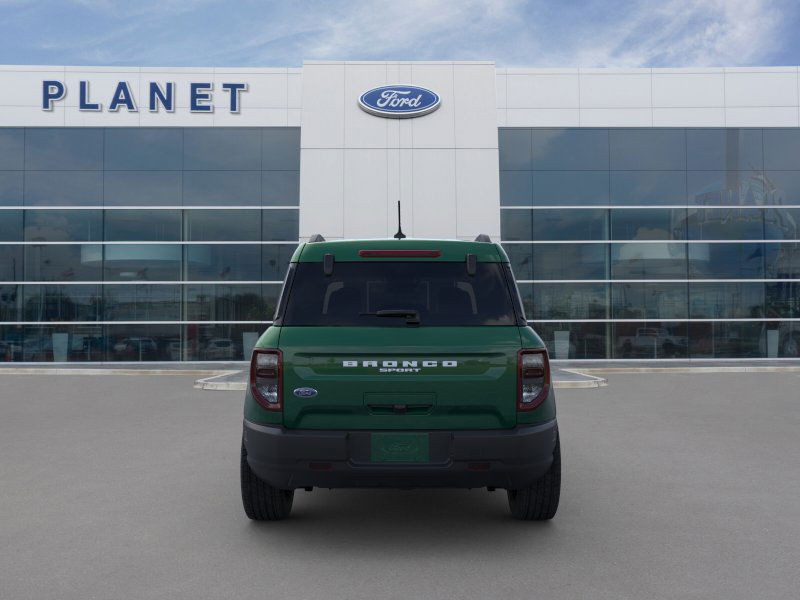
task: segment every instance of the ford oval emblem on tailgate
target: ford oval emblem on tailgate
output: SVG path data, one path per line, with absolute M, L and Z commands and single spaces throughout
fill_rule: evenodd
M 316 389 L 308 387 L 302 387 L 296 388 L 293 392 L 295 396 L 303 398 L 308 398 L 316 396 L 319 393 Z

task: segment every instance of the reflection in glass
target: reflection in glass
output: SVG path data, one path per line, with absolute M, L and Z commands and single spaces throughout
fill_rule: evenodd
M 104 298 L 104 320 L 131 321 L 137 320 L 150 321 L 160 321 L 181 320 L 181 285 L 137 284 L 135 285 L 109 285 L 103 286 Z
M 613 279 L 685 279 L 687 275 L 686 264 L 686 245 L 674 243 L 616 243 L 611 245 L 611 273 Z
M 686 209 L 657 209 L 615 209 L 611 211 L 611 238 L 617 240 L 680 240 L 686 238 Z
M 22 241 L 23 221 L 23 210 L 0 210 L 0 241 Z M 0 252 L 3 250 L 0 247 Z
M 262 230 L 261 239 L 265 241 L 286 241 L 297 240 L 299 235 L 299 211 L 296 209 L 271 209 L 262 211 Z
M 774 171 L 767 171 L 764 176 L 764 185 L 768 191 L 766 200 L 762 203 L 777 205 L 800 205 L 800 171 Z
M 21 320 L 22 292 L 23 286 L 9 285 L 0 285 L 0 321 L 4 322 Z M 0 351 L 0 361 L 3 361 L 2 351 Z
M 0 127 L 0 170 L 20 170 L 24 168 L 24 128 L 18 128 Z
M 177 241 L 181 239 L 181 210 L 158 210 L 136 209 L 134 210 L 106 210 L 104 216 L 105 220 L 104 233 L 106 241 Z
M 60 206 L 98 206 L 102 204 L 102 189 L 103 175 L 102 171 L 25 171 L 24 204 L 30 206 L 43 206 L 47 205 Z
M 650 321 L 646 322 L 618 322 L 612 324 L 612 339 L 613 359 L 663 359 L 686 358 L 688 354 L 689 339 L 686 322 L 660 321 Z
M 258 284 L 250 285 L 238 285 L 207 284 L 203 285 L 186 285 L 186 320 L 199 321 L 256 321 L 271 320 L 274 312 L 280 286 L 274 285 L 265 285 L 266 292 L 262 294 L 262 286 Z
M 768 240 L 778 239 L 795 240 L 800 240 L 800 209 L 794 208 L 769 208 L 763 209 L 764 229 L 764 238 Z
M 615 170 L 682 170 L 686 169 L 686 151 L 685 130 L 677 128 L 647 128 L 631 129 L 618 128 L 610 130 L 610 169 Z
M 588 240 L 603 240 L 608 239 L 608 211 L 604 209 L 575 209 L 567 211 L 556 209 L 544 209 L 542 210 L 509 210 L 503 211 L 504 216 L 509 215 L 519 216 L 516 223 L 510 224 L 503 231 L 507 229 L 513 233 L 515 228 L 521 229 L 518 233 L 529 237 L 513 238 L 508 239 L 527 239 L 537 241 Z M 530 229 L 525 230 L 526 225 L 523 213 L 527 213 L 527 220 L 530 220 Z
M 503 244 L 503 247 L 508 257 L 512 271 L 516 280 L 531 280 L 533 277 L 532 269 L 533 263 L 533 246 L 530 244 Z
M 533 203 L 538 206 L 559 205 L 609 205 L 609 171 L 535 171 L 533 175 Z M 513 204 L 513 202 L 501 202 L 501 204 Z
M 0 171 L 0 206 L 22 206 L 24 202 L 23 186 L 24 172 L 20 171 Z
M 792 358 L 796 358 L 800 357 L 800 323 L 796 322 L 784 322 L 782 323 L 771 323 L 767 325 L 766 338 L 767 344 L 768 357 Z
M 182 202 L 182 171 L 104 171 L 104 205 L 109 206 L 180 206 Z
M 102 246 L 93 244 L 43 245 L 32 244 L 25 246 L 25 279 L 31 281 L 101 281 Z
M 764 128 L 763 133 L 764 161 L 766 169 L 791 170 L 800 170 L 800 128 Z
M 262 206 L 295 206 L 299 204 L 299 183 L 300 175 L 298 170 L 292 171 L 262 171 Z
M 692 358 L 762 358 L 767 356 L 767 339 L 766 334 L 767 324 L 763 322 L 731 322 L 717 321 L 715 322 L 693 322 L 689 324 L 690 344 L 690 354 Z
M 16 246 L 2 245 L 0 253 L 0 281 L 18 281 L 23 280 L 23 246 Z
M 532 172 L 528 171 L 501 171 L 499 177 L 500 194 L 501 204 L 505 206 L 529 206 L 533 204 Z
M 181 246 L 175 245 L 147 244 L 143 245 L 131 244 L 116 244 L 104 246 L 104 259 L 103 263 L 105 280 L 121 281 L 119 280 L 168 281 L 179 280 L 181 272 Z
M 193 210 L 185 210 L 185 222 L 184 239 L 191 241 L 261 241 L 261 211 L 257 209 L 237 210 Z
M 183 171 L 183 206 L 240 205 L 248 205 L 259 206 L 261 202 L 261 173 L 257 171 Z
M 23 290 L 23 320 L 30 321 L 50 322 L 55 321 L 95 321 L 103 319 L 100 286 L 96 285 L 28 285 L 20 286 Z
M 256 244 L 214 245 L 199 244 L 185 247 L 187 280 L 192 281 L 243 281 L 247 280 L 256 281 L 261 280 L 261 246 Z
M 129 325 L 110 325 L 105 327 L 106 333 L 107 355 L 105 360 L 114 361 L 172 361 L 181 360 L 181 326 L 177 325 L 127 324 Z
M 611 195 L 611 203 L 615 205 L 670 205 L 686 203 L 686 171 L 611 171 L 610 175 Z
M 762 133 L 760 129 L 719 128 L 715 129 L 690 129 L 686 129 L 687 157 L 687 169 L 692 170 L 732 171 L 743 170 L 763 170 L 762 141 Z
M 760 318 L 764 316 L 765 291 L 763 283 L 735 282 L 705 283 L 690 282 L 689 287 L 689 306 L 690 318 L 696 319 L 703 318 L 723 319 L 744 318 Z
M 609 134 L 607 129 L 533 129 L 533 170 L 607 170 L 609 166 L 608 154 L 609 150 Z
M 498 133 L 499 139 L 499 163 L 501 171 L 512 170 L 522 170 L 526 171 L 531 169 L 532 137 L 532 130 L 527 128 L 523 129 L 509 129 L 501 128 Z
M 774 282 L 765 284 L 766 308 L 766 316 L 770 318 L 778 318 L 782 317 L 791 318 L 800 318 L 800 281 L 793 282 Z
M 25 130 L 25 169 L 38 171 L 59 170 L 69 170 L 80 171 L 93 170 L 98 171 L 103 169 L 103 129 L 83 127 L 58 128 L 42 127 L 43 128 L 32 127 Z
M 265 281 L 283 281 L 287 271 L 289 262 L 297 246 L 296 242 L 288 244 L 266 244 L 262 246 L 262 279 Z
M 184 330 L 186 349 L 186 360 L 213 361 L 220 361 L 243 360 L 249 357 L 255 344 L 262 333 L 268 328 L 268 324 L 217 324 L 213 325 L 194 324 L 185 326 Z
M 606 244 L 576 244 L 538 244 L 533 246 L 533 278 L 543 280 L 607 279 L 607 263 L 608 249 Z
M 696 243 L 688 244 L 689 262 L 689 277 L 697 279 L 759 279 L 764 277 L 764 243 Z
M 300 167 L 300 127 L 270 127 L 261 129 L 262 141 L 262 155 L 261 170 L 280 170 L 297 171 Z
M 161 127 L 110 127 L 105 129 L 104 150 L 104 169 L 115 170 L 180 170 L 182 166 L 183 131 L 179 128 Z
M 17 341 L 21 347 L 21 360 L 35 362 L 73 362 L 102 361 L 104 357 L 104 343 L 103 328 L 98 325 L 70 325 L 66 324 L 54 326 L 49 325 L 24 326 L 21 338 Z
M 644 282 L 612 283 L 612 317 L 616 319 L 686 319 L 688 314 L 687 305 L 687 283 Z
M 195 128 L 189 127 L 183 129 L 184 143 L 184 151 L 183 168 L 189 170 L 261 170 L 261 131 L 256 128 L 228 127 L 211 127 Z
M 690 208 L 688 212 L 688 238 L 695 240 L 721 240 L 725 239 L 738 240 L 756 240 L 763 239 L 764 233 L 763 210 L 758 208 L 714 208 L 700 209 Z
M 601 283 L 580 283 L 562 284 L 536 283 L 534 284 L 521 284 L 520 291 L 523 297 L 525 312 L 529 319 L 537 320 L 572 319 L 603 319 L 608 317 L 607 308 L 607 284 Z
M 607 358 L 607 335 L 609 324 L 605 323 L 533 322 L 532 326 L 546 344 L 551 359 L 600 359 Z
M 800 243 L 771 243 L 765 244 L 766 264 L 766 278 L 773 279 L 800 279 Z
M 24 241 L 100 241 L 102 237 L 102 212 L 98 210 L 26 210 L 25 214 Z

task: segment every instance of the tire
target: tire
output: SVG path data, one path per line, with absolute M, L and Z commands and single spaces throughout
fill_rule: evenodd
M 272 487 L 257 477 L 250 467 L 247 461 L 247 453 L 243 442 L 241 449 L 240 476 L 242 499 L 244 510 L 248 518 L 258 521 L 272 521 L 285 519 L 290 515 L 293 502 L 294 490 L 283 490 Z
M 539 521 L 552 519 L 556 514 L 560 497 L 561 475 L 560 443 L 557 437 L 553 458 L 553 462 L 546 473 L 529 487 L 517 490 L 507 490 L 509 506 L 512 515 L 515 519 L 529 521 L 534 520 Z

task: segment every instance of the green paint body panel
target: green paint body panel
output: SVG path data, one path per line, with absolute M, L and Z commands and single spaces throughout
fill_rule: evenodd
M 517 412 L 518 353 L 521 348 L 541 348 L 545 345 L 532 328 L 526 326 L 426 327 L 271 327 L 261 336 L 256 347 L 281 349 L 282 355 L 282 411 L 268 411 L 256 404 L 248 390 L 245 401 L 245 419 L 257 424 L 281 424 L 288 429 L 407 431 L 407 437 L 378 436 L 371 441 L 374 461 L 427 461 L 427 436 L 414 435 L 413 430 L 457 430 L 510 429 L 517 425 L 545 422 L 555 418 L 555 402 L 552 387 L 548 399 L 532 412 Z M 362 258 L 358 250 L 412 249 L 441 251 L 440 258 L 398 259 L 404 261 L 466 261 L 466 254 L 475 254 L 479 262 L 509 262 L 500 244 L 446 240 L 405 240 L 354 240 L 308 243 L 299 246 L 291 262 L 322 262 L 325 254 L 332 253 L 335 261 L 389 261 L 393 258 Z M 296 388 L 313 388 L 318 394 L 311 397 L 296 397 L 293 392 Z M 384 367 L 383 361 L 397 361 L 396 371 L 394 366 Z

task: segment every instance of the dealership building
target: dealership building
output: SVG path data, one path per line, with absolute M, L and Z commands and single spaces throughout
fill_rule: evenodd
M 401 202 L 403 230 L 411 237 L 472 239 L 483 233 L 503 243 L 517 278 L 527 316 L 556 359 L 771 359 L 800 357 L 800 77 L 797 68 L 575 69 L 497 68 L 493 62 L 308 62 L 301 68 L 169 68 L 0 66 L 0 361 L 37 362 L 224 361 L 243 359 L 271 321 L 288 261 L 298 243 L 319 232 L 327 239 L 391 237 L 397 228 L 397 201 Z

